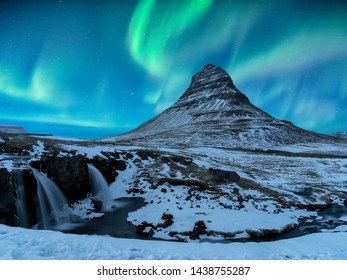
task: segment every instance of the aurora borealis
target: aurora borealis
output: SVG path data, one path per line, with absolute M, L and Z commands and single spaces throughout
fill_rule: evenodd
M 276 118 L 288 120 L 303 128 L 327 134 L 347 130 L 347 2 L 334 0 L 326 1 L 271 0 L 267 1 L 215 0 L 170 1 L 158 0 L 124 1 L 67 1 L 9 1 L 0 3 L 0 123 L 22 125 L 31 132 L 46 133 L 67 136 L 78 136 L 78 131 L 102 130 L 101 136 L 113 135 L 134 128 L 173 104 L 188 86 L 192 76 L 206 64 L 211 63 L 222 67 L 229 73 L 235 84 L 256 105 Z

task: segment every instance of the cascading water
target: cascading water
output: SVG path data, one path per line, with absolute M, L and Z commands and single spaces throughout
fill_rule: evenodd
M 105 210 L 109 210 L 113 201 L 109 186 L 106 180 L 100 171 L 92 164 L 88 164 L 88 169 L 90 182 L 92 190 L 92 193 L 95 197 L 103 202 L 103 206 L 102 209 Z
M 46 229 L 54 228 L 58 228 L 65 222 L 68 215 L 67 210 L 68 201 L 67 200 L 57 185 L 50 179 L 36 169 L 32 168 L 33 173 L 37 182 L 38 210 L 43 228 Z
M 11 174 L 10 180 L 16 191 L 16 200 L 15 204 L 16 208 L 16 213 L 18 220 L 18 225 L 21 227 L 28 228 L 29 226 L 29 222 L 26 204 L 25 195 L 25 189 L 24 187 L 22 173 L 19 171 L 13 171 Z

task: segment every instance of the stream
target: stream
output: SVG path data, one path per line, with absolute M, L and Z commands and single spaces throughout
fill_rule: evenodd
M 88 220 L 84 220 L 78 224 L 73 228 L 62 230 L 66 233 L 98 235 L 108 235 L 113 237 L 124 238 L 147 239 L 147 238 L 137 233 L 134 226 L 127 222 L 127 217 L 129 212 L 132 212 L 144 206 L 145 204 L 143 199 L 139 197 L 134 197 L 130 198 L 119 198 L 114 201 L 114 210 L 105 213 L 104 217 Z
M 115 200 L 115 207 L 113 211 L 105 213 L 105 217 L 89 220 L 85 220 L 78 224 L 75 228 L 63 230 L 63 232 L 69 233 L 82 234 L 108 235 L 114 237 L 121 238 L 150 239 L 136 232 L 136 228 L 127 222 L 128 213 L 135 211 L 145 205 L 144 199 L 137 197 L 133 197 L 131 198 L 121 198 Z M 280 234 L 275 235 L 246 238 L 242 238 L 226 240 L 217 240 L 206 238 L 200 240 L 200 242 L 222 243 L 241 242 L 266 242 L 299 237 L 302 236 L 327 230 L 333 230 L 339 226 L 346 225 L 346 232 L 347 230 L 347 206 L 339 206 L 335 205 L 326 209 L 319 211 L 315 219 L 308 219 L 302 220 L 297 228 L 288 231 Z

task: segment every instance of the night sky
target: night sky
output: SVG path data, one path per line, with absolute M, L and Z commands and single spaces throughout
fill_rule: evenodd
M 30 132 L 51 133 L 56 135 L 92 138 L 102 137 L 130 130 L 161 112 L 175 102 L 189 85 L 192 76 L 206 64 L 212 63 L 223 68 L 229 73 L 235 84 L 253 103 L 276 118 L 288 120 L 303 128 L 327 134 L 347 130 L 347 1 L 315 1 L 295 0 L 243 1 L 201 0 L 183 1 L 171 0 L 113 1 L 48 1 L 21 1 L 7 0 L 0 3 L 0 123 L 22 125 Z

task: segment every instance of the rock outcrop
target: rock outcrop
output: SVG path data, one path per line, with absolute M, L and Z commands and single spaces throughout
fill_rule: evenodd
M 16 197 L 15 190 L 11 184 L 10 183 L 10 172 L 8 172 L 6 168 L 1 168 L 0 171 L 0 223 L 5 224 L 12 225 L 16 225 L 15 216 L 16 212 L 15 205 Z

